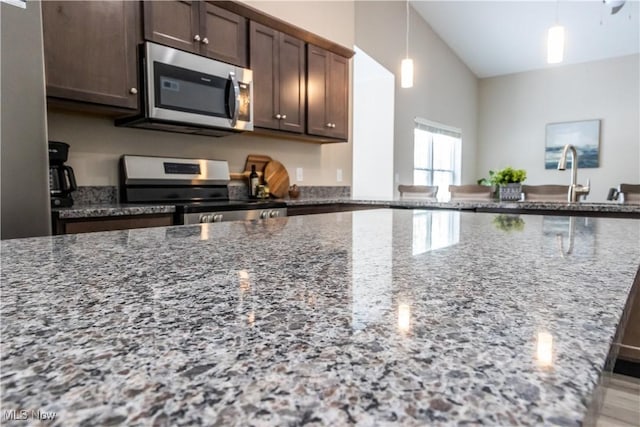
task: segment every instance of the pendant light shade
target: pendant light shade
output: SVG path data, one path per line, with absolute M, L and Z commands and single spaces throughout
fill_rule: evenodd
M 409 5 L 408 0 L 406 0 L 406 54 L 405 59 L 402 60 L 401 65 L 401 88 L 411 88 L 413 85 L 413 77 L 414 73 L 413 66 L 413 60 L 409 58 L 408 52 L 409 40 Z
M 548 30 L 547 51 L 547 62 L 550 64 L 554 64 L 559 63 L 563 61 L 564 46 L 565 40 L 565 30 L 563 26 L 557 25 L 552 27 Z
M 401 61 L 401 88 L 411 88 L 413 85 L 413 59 L 407 58 Z
M 559 6 L 560 0 L 556 0 L 555 15 L 555 25 L 548 29 L 547 44 L 547 63 L 552 64 L 562 63 L 563 59 L 565 38 L 565 28 L 559 24 Z

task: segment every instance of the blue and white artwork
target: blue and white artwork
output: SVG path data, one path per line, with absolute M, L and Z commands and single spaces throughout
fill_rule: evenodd
M 578 154 L 578 168 L 595 168 L 599 167 L 600 120 L 587 120 L 585 121 L 579 121 L 547 124 L 546 131 L 545 169 L 556 169 L 564 147 L 567 143 L 575 146 Z M 569 155 L 567 159 L 567 169 L 571 164 L 571 156 Z

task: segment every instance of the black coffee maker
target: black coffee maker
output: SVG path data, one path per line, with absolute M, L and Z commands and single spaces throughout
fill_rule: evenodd
M 70 166 L 64 165 L 68 158 L 69 145 L 63 142 L 49 141 L 48 151 L 49 155 L 49 184 L 51 200 L 51 207 L 71 207 L 73 204 L 71 193 L 77 189 L 75 177 L 73 170 Z

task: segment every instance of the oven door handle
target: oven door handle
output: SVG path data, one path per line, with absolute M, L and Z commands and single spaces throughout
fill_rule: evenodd
M 239 113 L 240 97 L 240 90 L 239 85 L 234 72 L 230 72 L 229 77 L 230 87 L 228 103 L 229 103 L 230 117 L 231 122 L 230 123 L 233 128 L 235 128 L 237 123 Z

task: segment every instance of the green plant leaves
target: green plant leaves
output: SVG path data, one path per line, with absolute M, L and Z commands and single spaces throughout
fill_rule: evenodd
M 523 182 L 526 178 L 526 171 L 523 169 L 514 169 L 509 166 L 494 173 L 490 172 L 490 177 L 489 181 L 493 184 L 498 185 L 503 185 L 511 183 L 519 183 Z

